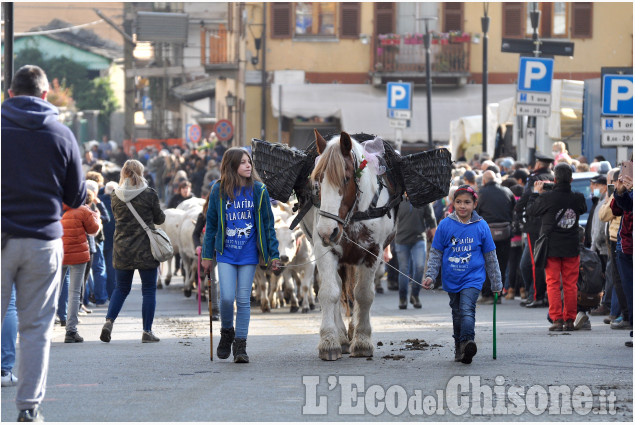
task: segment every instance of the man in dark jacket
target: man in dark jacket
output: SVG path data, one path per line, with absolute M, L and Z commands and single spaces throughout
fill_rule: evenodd
M 530 308 L 543 307 L 547 305 L 544 298 L 546 287 L 544 270 L 535 268 L 533 260 L 533 250 L 535 246 L 535 242 L 538 238 L 541 224 L 540 219 L 529 216 L 526 212 L 526 207 L 533 190 L 535 181 L 548 181 L 553 182 L 554 176 L 551 170 L 551 165 L 555 159 L 546 155 L 536 154 L 536 160 L 534 170 L 530 175 L 527 181 L 523 195 L 516 205 L 515 210 L 524 220 L 523 232 L 527 235 L 527 243 L 524 249 L 521 260 L 521 273 L 528 296 L 526 300 L 520 304 Z
M 545 181 L 535 181 L 534 186 L 534 192 L 530 197 L 527 207 L 527 215 L 541 219 L 541 228 L 540 233 L 549 235 L 548 241 L 547 262 L 545 267 L 547 287 L 547 292 L 549 299 L 549 316 L 553 321 L 550 331 L 574 331 L 574 323 L 577 313 L 577 286 L 580 265 L 578 223 L 580 215 L 585 213 L 587 209 L 583 194 L 571 191 L 572 171 L 568 164 L 564 163 L 555 166 L 555 187 L 551 190 L 544 190 Z M 563 297 L 560 290 L 561 281 Z
M 502 278 L 505 278 L 509 256 L 511 249 L 511 224 L 513 217 L 513 213 L 516 202 L 515 198 L 510 189 L 502 186 L 496 182 L 496 177 L 493 171 L 488 170 L 484 172 L 482 180 L 483 184 L 478 194 L 478 200 L 476 211 L 490 226 L 497 226 L 501 233 L 505 233 L 504 225 L 507 224 L 507 234 L 497 238 L 494 231 L 492 234 L 496 248 L 496 254 Z M 482 297 L 479 303 L 484 304 L 492 304 L 494 300 L 489 279 L 488 277 L 482 289 Z
M 2 153 L 1 168 L 2 183 L 1 200 L 2 241 L 1 284 L 1 318 L 5 316 L 13 284 L 16 289 L 20 339 L 18 382 L 15 406 L 20 410 L 18 421 L 43 421 L 40 406 L 45 394 L 45 384 L 48 370 L 49 352 L 59 287 L 63 252 L 61 219 L 63 212 L 62 203 L 74 208 L 83 205 L 87 190 L 83 180 L 82 161 L 76 140 L 71 131 L 58 120 L 58 109 L 46 101 L 49 86 L 45 72 L 37 66 L 27 65 L 18 70 L 11 82 L 8 99 L 2 103 L 1 138 Z

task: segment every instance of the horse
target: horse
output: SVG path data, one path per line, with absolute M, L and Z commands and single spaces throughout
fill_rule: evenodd
M 372 357 L 374 349 L 371 337 L 370 308 L 374 299 L 374 281 L 375 271 L 381 263 L 379 256 L 394 237 L 395 230 L 396 211 L 391 215 L 389 211 L 399 203 L 402 194 L 390 194 L 373 167 L 364 167 L 365 163 L 362 159 L 364 149 L 360 142 L 344 132 L 331 138 L 328 142 L 315 130 L 317 151 L 319 155 L 311 176 L 311 183 L 315 188 L 320 206 L 314 206 L 302 219 L 303 230 L 312 241 L 321 284 L 318 296 L 322 313 L 318 350 L 320 359 L 328 361 L 339 360 L 344 353 L 355 357 Z M 344 285 L 352 284 L 354 303 L 352 320 L 348 332 L 343 320 L 340 299 Z M 368 210 L 381 210 L 376 205 L 384 206 L 381 213 L 363 216 Z

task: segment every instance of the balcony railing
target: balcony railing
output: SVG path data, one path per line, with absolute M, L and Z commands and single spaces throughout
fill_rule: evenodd
M 426 72 L 426 51 L 422 34 L 410 35 L 385 34 L 379 35 L 375 42 L 375 62 L 374 71 L 382 73 L 397 73 Z M 466 33 L 458 35 L 442 34 L 435 33 L 432 37 L 430 59 L 432 73 L 441 74 L 464 74 L 469 73 L 470 66 L 469 64 L 471 35 Z

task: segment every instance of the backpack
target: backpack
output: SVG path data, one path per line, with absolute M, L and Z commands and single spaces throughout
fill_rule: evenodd
M 601 261 L 597 253 L 585 247 L 581 247 L 580 252 L 580 262 L 578 284 L 578 304 L 587 307 L 595 307 L 600 304 L 604 280 Z

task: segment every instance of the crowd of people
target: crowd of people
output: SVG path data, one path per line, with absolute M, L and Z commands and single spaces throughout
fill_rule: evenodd
M 221 339 L 216 355 L 226 359 L 232 351 L 236 363 L 250 362 L 245 349 L 249 322 L 249 297 L 257 263 L 280 267 L 270 202 L 254 202 L 255 198 L 269 200 L 266 188 L 260 181 L 247 150 L 226 147 L 212 137 L 199 145 L 150 147 L 126 155 L 121 148 L 114 148 L 107 136 L 82 154 L 71 131 L 57 121 L 57 109 L 47 102 L 48 82 L 43 69 L 28 65 L 18 70 L 11 83 L 10 96 L 2 106 L 2 386 L 17 385 L 18 421 L 41 421 L 40 404 L 44 396 L 53 323 L 66 327 L 64 343 L 81 343 L 81 316 L 91 313 L 92 305 L 108 309 L 99 340 L 110 342 L 114 324 L 131 289 L 133 273 L 138 270 L 142 283 L 142 343 L 157 343 L 160 339 L 151 331 L 155 311 L 158 267 L 140 220 L 151 227 L 166 220 L 162 208 L 174 208 L 192 196 L 221 201 L 208 203 L 197 224 L 203 267 L 208 273 L 215 263 L 219 264 Z M 398 291 L 398 309 L 421 309 L 420 288 L 442 287 L 449 294 L 456 347 L 455 361 L 470 363 L 477 350 L 474 340 L 475 305 L 520 299 L 520 306 L 531 308 L 548 307 L 549 332 L 591 330 L 589 316 L 604 316 L 611 329 L 632 330 L 632 167 L 614 167 L 601 156 L 589 163 L 582 157 L 572 159 L 563 142 L 556 142 L 550 155 L 536 154 L 532 167 L 508 157 L 493 159 L 486 152 L 469 160 L 461 158 L 454 163 L 450 195 L 422 208 L 413 207 L 406 194 L 399 207 L 395 240 L 385 254 L 388 289 Z M 595 171 L 590 183 L 591 206 L 585 229 L 579 225 L 580 216 L 588 211 L 585 196 L 572 190 L 573 172 Z M 236 228 L 258 228 L 239 241 L 224 231 L 230 224 Z M 21 332 L 19 372 L 14 374 L 16 333 Z M 122 167 L 112 175 L 109 162 Z M 376 293 L 385 292 L 379 280 Z M 257 244 L 254 234 L 265 235 Z M 238 307 L 234 322 L 234 301 Z

